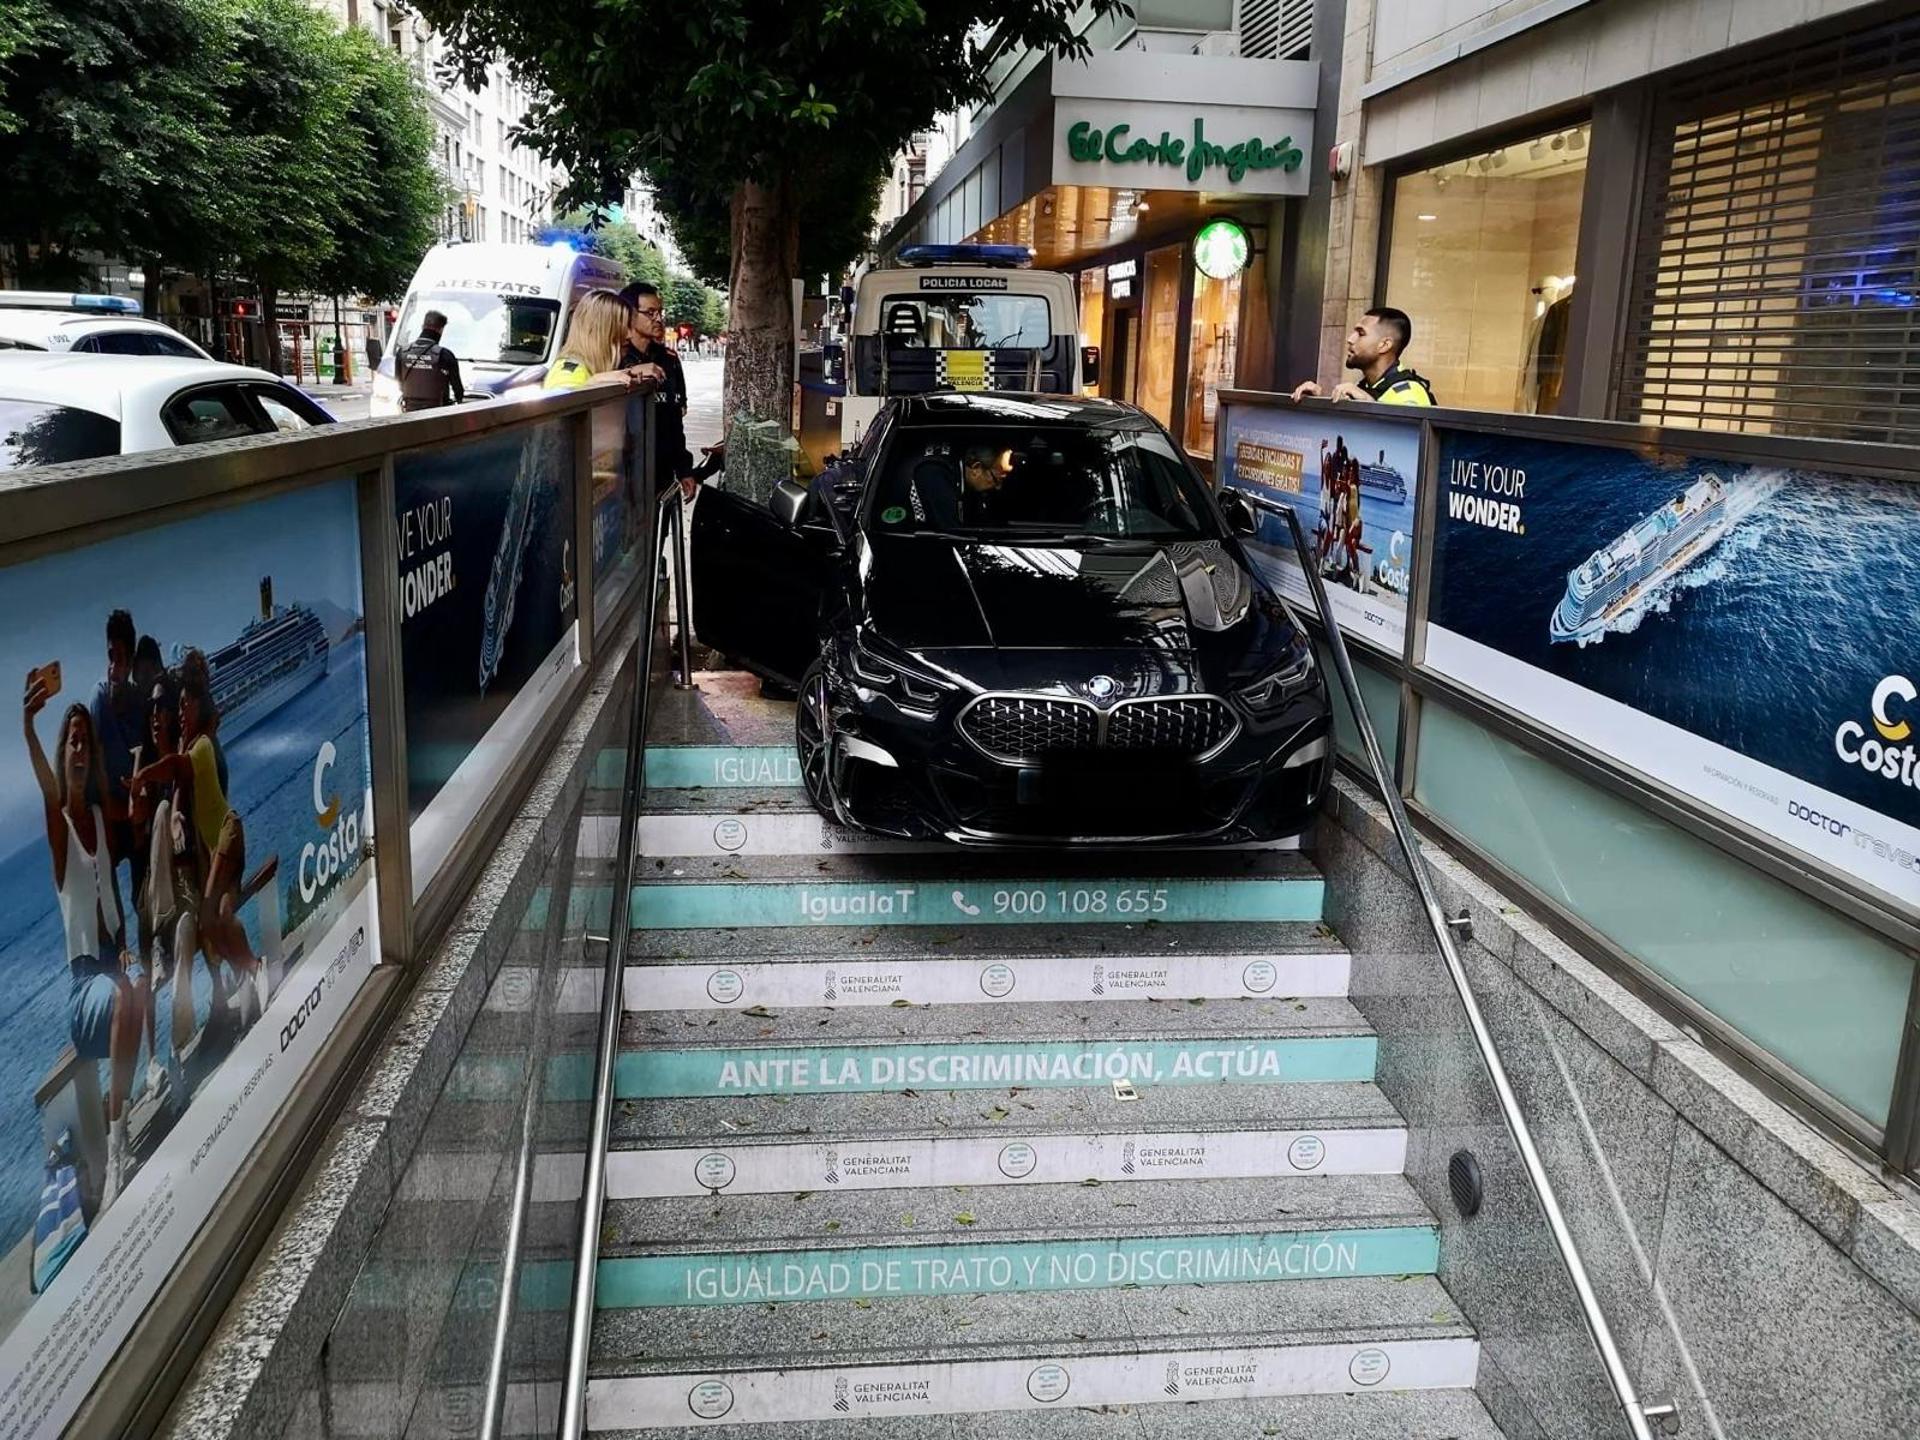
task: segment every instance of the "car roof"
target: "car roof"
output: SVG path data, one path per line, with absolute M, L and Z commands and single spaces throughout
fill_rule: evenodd
M 897 398 L 899 423 L 910 428 L 961 423 L 1031 423 L 1036 421 L 1110 425 L 1117 420 L 1133 419 L 1150 424 L 1149 416 L 1135 407 L 1109 398 L 1022 392 L 935 392 Z
M 190 357 L 101 355 L 85 353 L 0 352 L 0 399 L 36 401 L 84 410 L 118 420 L 148 403 L 155 405 L 187 384 L 245 380 L 280 385 L 282 380 L 268 371 Z

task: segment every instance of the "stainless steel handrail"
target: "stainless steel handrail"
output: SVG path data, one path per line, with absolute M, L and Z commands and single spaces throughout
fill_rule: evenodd
M 637 810 L 641 786 L 653 639 L 657 627 L 663 519 L 676 538 L 676 559 L 685 555 L 680 487 L 671 485 L 659 499 L 643 582 L 643 627 L 635 648 L 633 707 L 628 733 L 615 868 L 615 887 L 603 979 L 589 1131 L 585 1156 L 581 1214 L 570 1307 L 567 1358 L 559 1433 L 563 1440 L 575 1440 L 584 1433 L 587 1372 L 594 1314 L 597 1263 L 613 1105 L 613 1084 L 623 1006 L 623 978 L 631 921 L 631 899 L 637 863 Z M 685 589 L 685 570 L 676 571 L 676 589 Z M 688 653 L 684 630 L 681 637 L 683 667 Z
M 1543 1213 L 1616 1400 L 1634 1440 L 1654 1440 L 1648 1412 L 1627 1369 L 1519 1103 L 1452 937 L 1452 928 L 1436 894 L 1423 853 L 1382 752 L 1317 565 L 1313 562 L 1296 512 L 1288 505 L 1236 489 L 1231 492 L 1248 504 L 1285 518 L 1371 770 L 1449 975 L 1490 1078 L 1508 1130 Z M 1674 1415 L 1670 1406 L 1652 1407 L 1664 1424 Z

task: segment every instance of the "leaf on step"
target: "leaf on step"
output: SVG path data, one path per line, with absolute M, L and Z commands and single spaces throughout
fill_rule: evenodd
M 784 1105 L 792 1103 L 794 1096 L 785 1094 L 777 1094 L 770 1097 L 772 1103 Z
M 841 1223 L 837 1220 L 830 1220 L 824 1223 L 824 1229 L 829 1232 L 837 1232 L 842 1228 Z
M 948 1118 L 942 1115 L 936 1115 L 934 1118 L 935 1122 L 945 1128 L 951 1128 L 951 1123 Z
M 1441 1310 L 1433 1313 L 1429 1318 L 1434 1324 L 1448 1324 L 1453 1323 L 1455 1317 L 1449 1311 Z
M 1172 1307 L 1176 1313 L 1185 1316 L 1190 1316 L 1192 1312 L 1189 1308 L 1176 1304 Z
M 1036 1112 L 1039 1107 L 1032 1102 L 1020 1101 L 1018 1103 L 1024 1108 Z
M 905 1096 L 911 1098 L 917 1098 L 919 1093 L 915 1090 L 911 1088 L 906 1088 L 901 1093 Z
M 617 1242 L 618 1231 L 614 1223 L 609 1221 L 603 1225 L 601 1233 L 601 1244 L 603 1248 L 612 1248 Z
M 795 1203 L 803 1202 L 811 1198 L 815 1192 L 809 1191 L 801 1191 L 794 1194 L 793 1199 Z
M 622 1115 L 629 1118 L 637 1114 L 637 1102 L 630 1100 L 623 1100 L 621 1103 L 621 1111 Z
M 770 1011 L 763 1005 L 755 1005 L 744 1009 L 741 1013 L 750 1017 L 764 1019 L 777 1018 L 776 1014 Z
M 1096 1177 L 1089 1177 L 1082 1180 L 1081 1185 L 1087 1188 L 1096 1188 L 1102 1185 L 1103 1181 Z
M 866 1298 L 860 1298 L 853 1301 L 854 1308 L 865 1310 L 869 1310 L 873 1307 L 871 1300 Z
M 1085 1341 L 1088 1337 L 1087 1332 L 1070 1332 L 1076 1340 Z
M 912 1008 L 915 1002 L 903 997 L 897 998 L 890 1003 L 890 1008 Z
M 955 1213 L 953 1217 L 955 1222 L 963 1226 L 971 1226 L 977 1223 L 977 1217 L 971 1211 L 963 1211 Z
M 1296 1012 L 1303 1012 L 1307 1011 L 1308 1007 L 1304 1002 L 1296 1002 L 1293 1007 Z
M 1192 997 L 1187 1000 L 1188 1005 L 1197 1007 L 1204 1005 L 1206 1002 L 1204 997 Z
M 911 1212 L 905 1212 L 900 1218 L 903 1225 L 909 1228 L 915 1226 L 915 1215 Z
M 827 1340 L 830 1338 L 829 1332 L 821 1331 L 815 1333 L 810 1337 L 812 1341 L 817 1342 Z
M 1001 1121 L 1009 1117 L 1010 1113 L 1004 1106 L 996 1105 L 982 1113 L 982 1117 L 994 1122 Z
M 1118 1201 L 1113 1201 L 1110 1208 L 1139 1208 L 1138 1202 Z
M 964 1328 L 969 1327 L 975 1323 L 971 1319 L 963 1318 L 955 1318 L 952 1322 L 956 1328 Z

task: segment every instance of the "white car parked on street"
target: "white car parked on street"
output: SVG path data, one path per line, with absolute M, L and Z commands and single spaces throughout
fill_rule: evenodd
M 172 356 L 208 360 L 212 358 L 204 349 L 165 324 L 140 317 L 138 303 L 121 297 L 51 292 L 0 291 L 0 353 L 19 350 L 34 352 Z
M 333 422 L 333 417 L 311 397 L 270 372 L 195 358 L 0 352 L 0 471 L 206 442 L 246 435 L 296 432 Z

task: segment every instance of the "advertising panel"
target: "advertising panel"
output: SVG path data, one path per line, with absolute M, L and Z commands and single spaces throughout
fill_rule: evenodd
M 232 1180 L 369 973 L 375 957 L 368 708 L 354 484 L 344 479 L 0 568 L 0 670 L 22 684 L 19 727 L 0 752 L 0 975 L 10 999 L 0 1019 L 0 1435 L 53 1436 L 63 1428 Z
M 1348 411 L 1340 413 L 1234 402 L 1228 406 L 1219 452 L 1223 483 L 1294 507 L 1324 579 L 1334 613 L 1346 633 L 1399 654 L 1405 633 L 1406 597 L 1412 574 L 1419 459 L 1420 426 L 1385 422 Z M 1311 599 L 1283 518 L 1260 514 L 1260 545 L 1250 552 L 1265 578 L 1285 596 L 1311 611 Z
M 1447 431 L 1440 436 L 1441 485 L 1427 660 L 1429 666 L 1909 905 L 1920 902 L 1920 670 L 1909 620 L 1920 612 L 1920 486 L 1695 457 Z
M 464 444 L 399 455 L 394 462 L 408 785 L 416 885 L 434 873 L 576 661 L 577 574 L 572 448 L 568 421 L 555 420 L 512 429 Z

